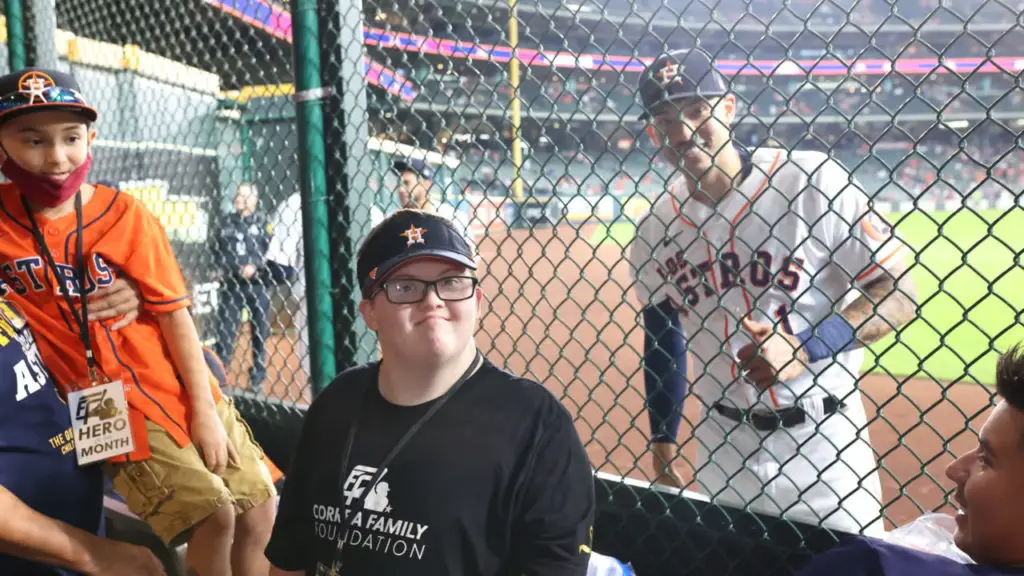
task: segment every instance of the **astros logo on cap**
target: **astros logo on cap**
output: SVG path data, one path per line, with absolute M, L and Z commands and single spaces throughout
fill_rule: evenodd
M 411 246 L 416 243 L 425 244 L 425 241 L 423 235 L 427 230 L 423 228 L 410 225 L 409 229 L 401 233 L 401 236 L 408 238 L 407 246 Z
M 686 68 L 680 64 L 673 62 L 666 62 L 660 70 L 655 75 L 663 88 L 674 82 L 683 83 L 681 75 Z
M 32 71 L 22 75 L 19 81 L 19 91 L 30 98 L 29 105 L 36 103 L 37 96 L 41 102 L 46 102 L 44 90 L 54 87 L 55 83 L 50 76 L 44 73 L 36 71 Z

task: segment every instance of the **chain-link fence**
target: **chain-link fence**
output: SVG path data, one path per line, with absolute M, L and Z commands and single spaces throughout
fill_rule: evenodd
M 292 2 L 307 14 L 268 0 L 57 1 L 57 66 L 74 72 L 101 114 L 94 175 L 144 199 L 166 224 L 194 293 L 202 337 L 223 356 L 237 396 L 302 407 L 335 370 L 375 357 L 376 344 L 357 314 L 353 249 L 372 222 L 419 192 L 468 231 L 479 249 L 487 308 L 477 340 L 491 361 L 546 384 L 570 410 L 607 491 L 595 540 L 611 551 L 652 557 L 647 574 L 673 570 L 725 573 L 747 560 L 770 572 L 818 536 L 771 519 L 781 513 L 808 525 L 890 529 L 949 502 L 943 466 L 975 445 L 976 430 L 989 404 L 995 354 L 1022 338 L 1017 322 L 1021 211 L 1024 37 L 1017 6 L 987 0 L 844 0 L 831 3 L 725 0 L 674 5 L 644 0 L 568 3 L 539 0 L 483 4 L 455 1 Z M 810 364 L 785 384 L 758 389 L 758 374 L 733 369 L 744 345 L 739 318 L 752 312 L 759 323 L 796 336 L 864 295 L 874 295 L 858 325 L 866 349 Z M 671 419 L 679 386 L 662 339 L 644 333 L 655 320 L 643 307 L 671 301 L 689 347 L 689 376 L 676 443 L 660 443 L 688 492 L 649 492 L 640 483 L 656 478 L 650 415 Z M 687 93 L 718 73 L 729 90 L 708 96 L 713 106 L 677 109 L 656 98 L 653 118 L 640 120 L 644 79 L 660 97 Z M 689 60 L 669 62 L 644 76 L 655 57 L 675 49 L 698 50 L 713 60 L 713 72 Z M 780 548 L 770 553 L 727 539 L 727 533 L 758 541 L 766 529 Z M 725 518 L 706 498 L 766 514 Z M 703 175 L 704 204 L 684 176 Z M 28 14 L 28 55 L 39 42 Z M 880 298 L 884 294 L 912 296 L 914 306 Z M 321 298 L 307 302 L 307 277 Z M 728 199 L 713 207 L 716 190 L 729 190 Z M 894 257 L 892 233 L 906 246 Z M 301 216 L 301 194 L 313 208 Z M 735 186 L 718 186 L 736 173 Z
M 228 370 L 229 384 L 241 394 L 308 402 L 308 367 L 302 308 L 296 295 L 301 293 L 301 215 L 296 211 L 299 192 L 293 105 L 286 97 L 275 97 L 275 86 L 292 81 L 291 47 L 233 15 L 205 3 L 56 2 L 56 67 L 74 73 L 88 99 L 100 110 L 93 178 L 141 198 L 160 218 L 172 240 L 196 302 L 192 309 L 204 343 L 220 355 Z M 31 30 L 33 18 L 28 16 L 25 23 Z
M 545 383 L 575 415 L 595 468 L 615 478 L 654 479 L 649 414 L 660 411 L 668 421 L 679 397 L 665 339 L 649 335 L 645 355 L 645 306 L 669 302 L 685 333 L 691 375 L 681 426 L 666 450 L 690 496 L 672 512 L 695 522 L 676 541 L 655 523 L 627 517 L 603 525 L 610 541 L 632 538 L 680 569 L 705 560 L 722 569 L 742 556 L 724 542 L 701 538 L 699 528 L 716 525 L 697 503 L 703 498 L 814 525 L 876 534 L 946 505 L 950 486 L 943 467 L 974 444 L 976 422 L 989 404 L 995 354 L 1020 338 L 1012 280 L 1020 244 L 1010 232 L 1019 221 L 1020 151 L 1019 25 L 1017 12 L 1000 3 L 858 2 L 506 3 L 364 2 L 362 36 L 351 31 L 356 5 L 343 4 L 320 28 L 326 83 L 336 90 L 325 108 L 345 121 L 327 128 L 329 141 L 350 146 L 347 130 L 421 146 L 459 160 L 449 179 L 432 182 L 437 204 L 465 211 L 480 248 L 488 307 L 478 339 L 485 352 L 506 367 Z M 759 366 L 745 377 L 735 366 L 745 347 L 739 318 L 751 313 L 760 324 L 795 336 L 848 306 L 867 348 L 805 363 L 786 382 L 764 388 Z M 359 54 L 399 72 L 410 95 L 373 87 L 352 98 L 352 76 L 343 72 Z M 653 119 L 641 121 L 644 82 L 664 97 L 704 88 L 715 110 L 655 105 Z M 712 73 L 690 57 L 644 72 L 656 57 L 674 49 L 699 50 L 712 59 L 729 95 L 706 89 Z M 354 191 L 365 187 L 359 151 L 331 146 Z M 703 205 L 684 173 L 707 172 Z M 787 524 L 763 520 L 762 528 L 778 534 Z M 362 209 L 373 196 L 348 197 Z M 774 568 L 754 553 L 760 572 Z M 730 141 L 747 152 L 731 153 Z

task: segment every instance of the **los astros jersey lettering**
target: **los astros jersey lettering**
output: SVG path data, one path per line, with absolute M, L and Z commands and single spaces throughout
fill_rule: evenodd
M 862 361 L 863 350 L 845 352 L 813 364 L 798 378 L 772 387 L 763 397 L 752 385 L 736 385 L 735 353 L 750 340 L 738 326 L 738 320 L 752 311 L 754 320 L 777 325 L 779 329 L 795 334 L 821 321 L 835 309 L 840 310 L 857 297 L 850 284 L 862 285 L 885 273 L 886 267 L 900 260 L 904 246 L 883 221 L 869 210 L 867 196 L 851 182 L 847 173 L 820 152 L 786 152 L 776 149 L 761 149 L 752 154 L 753 171 L 740 188 L 730 193 L 715 210 L 687 197 L 685 180 L 676 181 L 642 218 L 629 253 L 630 268 L 641 307 L 670 299 L 679 310 L 697 375 L 692 391 L 710 403 L 721 399 L 742 409 L 762 403 L 776 408 L 790 406 L 817 385 L 842 398 L 852 389 Z
M 182 448 L 189 443 L 187 412 L 190 405 L 187 391 L 178 377 L 155 315 L 187 307 L 191 302 L 180 268 L 161 224 L 137 199 L 108 187 L 96 186 L 95 194 L 83 207 L 83 252 L 87 262 L 86 295 L 109 284 L 122 274 L 132 279 L 140 289 L 145 312 L 135 322 L 115 332 L 108 328 L 114 321 L 90 322 L 89 335 L 99 369 L 110 379 L 123 381 L 130 408 L 136 450 L 126 457 L 135 460 L 150 456 L 143 416 L 165 429 Z M 31 224 L 14 184 L 0 184 L 0 275 L 7 298 L 22 308 L 37 339 L 41 355 L 63 393 L 88 384 L 88 372 L 78 328 L 59 290 L 67 290 L 78 311 L 81 292 L 76 280 L 76 214 L 72 212 L 51 221 L 36 215 L 35 219 L 57 265 L 59 277 L 55 278 L 34 239 Z M 219 389 L 211 384 L 215 402 L 221 397 Z

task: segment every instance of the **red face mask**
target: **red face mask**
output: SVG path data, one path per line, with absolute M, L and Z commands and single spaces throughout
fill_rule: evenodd
M 50 177 L 33 173 L 25 169 L 14 161 L 8 156 L 0 167 L 0 171 L 17 186 L 22 195 L 33 203 L 49 207 L 56 207 L 76 193 L 85 181 L 91 166 L 92 157 L 90 153 L 83 164 L 70 173 L 63 182 L 59 182 Z

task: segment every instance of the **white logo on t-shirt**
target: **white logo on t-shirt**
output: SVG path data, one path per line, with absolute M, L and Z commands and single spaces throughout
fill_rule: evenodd
M 353 468 L 343 486 L 343 494 L 346 500 L 345 504 L 346 508 L 352 507 L 354 501 L 361 499 L 373 475 L 377 472 L 377 468 L 362 465 L 358 465 Z M 381 475 L 381 479 L 387 474 L 386 469 Z M 387 506 L 386 492 L 385 490 L 384 502 Z M 368 503 L 367 507 L 372 510 L 378 510 L 375 508 L 370 508 Z
M 352 469 L 344 483 L 342 491 L 345 501 L 344 509 L 325 503 L 314 503 L 313 508 L 313 530 L 319 538 L 351 547 L 355 547 L 380 554 L 417 560 L 422 559 L 427 550 L 425 535 L 428 531 L 428 524 L 391 516 L 392 508 L 390 503 L 391 485 L 398 481 L 399 485 L 396 489 L 401 490 L 401 481 L 393 477 L 391 482 L 382 481 L 388 470 L 381 472 L 381 479 L 371 486 L 371 481 L 378 469 L 370 466 L 358 465 Z M 349 518 L 348 531 L 343 534 L 340 526 L 345 517 Z
M 380 481 L 372 489 L 371 493 L 367 496 L 364 505 L 367 510 L 390 513 L 392 508 L 389 506 L 388 495 L 390 488 L 388 483 Z

